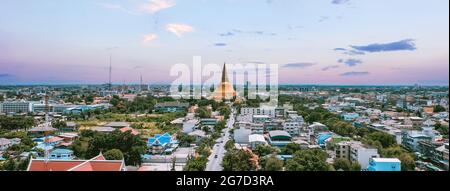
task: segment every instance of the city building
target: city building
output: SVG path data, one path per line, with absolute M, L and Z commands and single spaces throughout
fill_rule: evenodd
M 252 130 L 247 128 L 241 127 L 239 129 L 235 129 L 233 132 L 233 137 L 235 141 L 235 143 L 242 144 L 249 144 L 249 135 L 253 134 L 252 133 Z
M 346 113 L 342 115 L 342 118 L 346 121 L 353 121 L 360 117 L 361 116 L 357 113 Z
M 395 158 L 372 158 L 369 163 L 369 167 L 366 169 L 369 171 L 379 171 L 383 172 L 396 171 L 401 171 L 401 162 L 399 159 Z
M 265 139 L 265 137 L 263 135 L 259 134 L 251 134 L 253 135 L 249 135 L 249 141 L 250 147 L 252 150 L 257 149 L 255 148 L 259 145 L 267 145 L 268 143 Z
M 8 113 L 27 113 L 32 112 L 32 104 L 31 102 L 23 101 L 10 101 L 6 102 L 0 103 L 1 107 L 0 106 L 1 110 L 0 113 Z
M 71 160 L 75 158 L 75 157 L 73 153 L 75 153 L 71 150 L 67 149 L 56 149 L 52 151 L 51 151 L 49 155 L 49 159 L 52 160 Z
M 277 130 L 275 131 L 270 131 L 269 134 L 269 144 L 273 146 L 282 147 L 286 146 L 287 145 L 292 142 L 292 137 L 288 132 L 284 131 Z
M 178 144 L 178 143 L 174 138 L 173 136 L 168 133 L 164 133 L 166 134 L 158 134 L 153 137 L 149 138 L 147 142 L 147 147 L 149 148 L 149 152 L 152 154 L 169 154 L 173 152 L 173 150 L 177 148 Z
M 241 109 L 241 115 L 266 115 L 271 117 L 275 117 L 275 107 L 244 107 L 242 108 Z
M 266 115 L 253 115 L 252 118 L 253 123 L 265 123 L 265 122 L 270 120 L 271 118 L 270 116 Z
M 287 132 L 292 136 L 295 137 L 293 136 L 298 136 L 300 132 L 300 128 L 301 126 L 299 122 L 291 121 L 285 121 L 284 123 L 283 121 L 282 127 L 283 125 L 283 130 Z
M 424 128 L 424 130 L 422 131 L 407 131 L 403 132 L 402 141 L 402 145 L 409 150 L 415 152 L 420 152 L 421 150 L 419 142 L 430 142 L 434 139 L 433 138 L 430 134 L 427 133 L 429 128 Z
M 347 159 L 352 162 L 356 162 L 361 165 L 362 170 L 363 169 L 367 169 L 371 158 L 377 158 L 379 157 L 378 150 L 374 148 L 369 148 L 365 146 L 360 142 L 356 141 L 344 141 L 346 142 L 341 142 L 337 144 L 335 148 L 336 158 L 342 158 Z

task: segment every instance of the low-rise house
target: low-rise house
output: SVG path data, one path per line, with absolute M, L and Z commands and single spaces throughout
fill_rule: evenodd
M 183 122 L 183 131 L 184 133 L 188 133 L 193 132 L 196 126 L 199 122 L 199 120 L 193 119 L 191 120 L 190 120 Z
M 342 115 L 343 119 L 346 121 L 353 121 L 360 117 L 361 116 L 357 113 L 346 113 Z
M 66 122 L 66 127 L 64 127 L 61 129 L 59 130 L 64 131 L 76 131 L 78 129 L 78 125 L 74 122 Z
M 323 148 L 327 146 L 325 145 L 333 139 L 333 134 L 329 132 L 322 132 L 324 133 L 319 133 L 317 136 L 317 145 L 318 145 Z
M 401 162 L 399 159 L 395 158 L 373 158 L 370 160 L 369 167 L 366 169 L 369 171 L 379 171 L 383 172 L 394 171 L 401 171 Z
M 91 128 L 92 131 L 96 131 L 102 133 L 111 133 L 117 130 L 118 129 L 116 129 L 112 127 L 102 127 L 98 126 L 100 127 L 95 127 Z
M 149 138 L 147 144 L 148 149 L 149 147 L 149 152 L 153 154 L 158 154 L 171 153 L 178 146 L 176 141 L 173 136 L 168 133 L 164 133 L 166 134 L 158 134 L 153 137 Z
M 0 151 L 2 151 L 7 150 L 11 145 L 12 147 L 12 142 L 8 139 L 4 138 L 0 138 Z
M 128 127 L 131 125 L 127 122 L 111 122 L 103 126 L 108 127 L 110 127 L 118 129 L 126 127 Z
M 253 135 L 249 135 L 249 141 L 250 147 L 253 151 L 254 148 L 255 150 L 258 145 L 267 145 L 268 143 L 265 139 L 265 137 L 263 135 L 259 134 L 251 134 Z
M 51 151 L 49 155 L 49 159 L 52 160 L 71 160 L 75 158 L 75 157 L 73 153 L 75 153 L 71 150 L 67 149 L 56 149 L 52 151 Z
M 137 136 L 138 135 L 140 134 L 138 131 L 130 127 L 125 127 L 118 130 L 122 132 L 122 133 L 129 132 L 133 135 Z
M 188 133 L 188 135 L 193 137 L 195 138 L 195 142 L 198 143 L 203 139 L 207 137 L 206 133 L 204 131 L 200 130 L 195 130 L 195 131 Z

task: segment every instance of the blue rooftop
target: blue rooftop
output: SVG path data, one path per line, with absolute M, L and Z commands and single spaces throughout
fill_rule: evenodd
M 166 133 L 162 135 L 160 134 L 156 134 L 155 137 L 152 137 L 148 139 L 147 145 L 152 146 L 159 146 L 159 145 L 163 146 L 168 144 L 171 143 L 172 139 L 172 136 L 168 133 Z
M 331 134 L 333 133 L 320 133 L 318 137 L 317 141 L 319 145 L 325 145 L 325 142 L 334 135 Z

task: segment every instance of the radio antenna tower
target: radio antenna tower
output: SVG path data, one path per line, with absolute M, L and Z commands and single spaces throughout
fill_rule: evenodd
M 108 87 L 111 92 L 112 88 L 112 54 L 110 54 L 110 58 L 109 71 L 109 80 Z

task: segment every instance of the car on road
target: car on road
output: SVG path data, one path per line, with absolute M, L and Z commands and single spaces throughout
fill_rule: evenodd
M 214 158 L 218 158 L 218 155 L 215 155 Z

